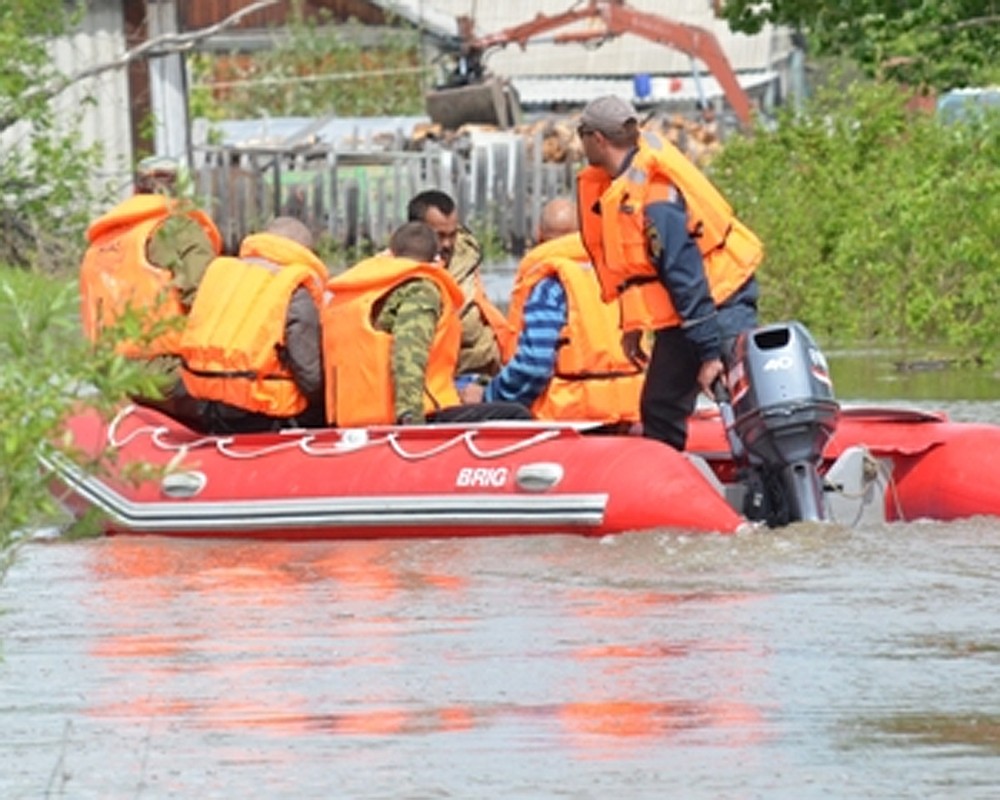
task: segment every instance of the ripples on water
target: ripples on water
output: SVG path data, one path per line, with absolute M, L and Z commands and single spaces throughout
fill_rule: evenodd
M 973 520 L 949 524 L 912 523 L 850 530 L 811 525 L 734 537 L 643 534 L 597 540 L 566 536 L 449 541 L 320 543 L 186 542 L 152 537 L 30 543 L 0 587 L 0 798 L 664 798 L 993 798 L 1000 783 L 1000 591 L 1000 522 Z

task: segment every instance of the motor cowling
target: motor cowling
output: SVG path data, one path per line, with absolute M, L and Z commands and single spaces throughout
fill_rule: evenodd
M 822 481 L 819 472 L 823 450 L 836 429 L 840 408 L 835 398 L 826 359 L 809 332 L 800 322 L 770 324 L 741 334 L 737 339 L 726 378 L 731 405 L 731 425 L 743 448 L 742 458 L 747 486 L 743 511 L 750 519 L 763 520 L 773 526 L 804 520 L 821 520 L 825 518 Z

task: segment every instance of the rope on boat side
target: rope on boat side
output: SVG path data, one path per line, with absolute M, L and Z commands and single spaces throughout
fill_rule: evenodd
M 394 452 L 403 459 L 412 460 L 417 460 L 433 456 L 453 446 L 467 437 L 472 432 L 465 432 L 454 437 L 438 445 L 420 453 L 411 453 L 404 450 L 400 444 L 398 434 L 394 433 L 388 434 L 386 440 Z
M 292 439 L 272 445 L 257 448 L 253 450 L 246 450 L 242 451 L 229 448 L 235 441 L 234 437 L 219 438 L 216 443 L 217 450 L 222 454 L 234 459 L 250 459 L 271 454 L 277 452 L 298 447 L 300 440 Z
M 129 443 L 132 439 L 136 438 L 141 434 L 149 433 L 155 429 L 151 426 L 143 426 L 136 429 L 123 438 L 119 439 L 117 433 L 119 427 L 127 416 L 134 412 L 136 405 L 130 404 L 125 406 L 117 413 L 108 426 L 106 437 L 109 444 L 113 447 L 120 448 Z
M 165 426 L 160 426 L 155 428 L 151 428 L 152 431 L 150 435 L 151 439 L 156 445 L 165 450 L 182 449 L 186 451 L 208 445 L 214 445 L 219 446 L 220 441 L 224 442 L 231 441 L 231 438 L 221 440 L 215 436 L 206 436 L 187 442 L 177 443 L 168 441 L 170 430 Z
M 468 431 L 466 435 L 466 445 L 470 452 L 477 457 L 485 459 L 501 457 L 520 450 L 525 449 L 540 443 L 559 436 L 561 432 L 559 429 L 546 429 L 524 440 L 487 452 L 479 448 L 473 441 L 477 431 Z
M 493 459 L 526 449 L 559 436 L 562 428 L 548 428 L 519 441 L 491 450 L 480 447 L 475 440 L 480 431 L 466 430 L 423 451 L 417 452 L 403 448 L 398 432 L 390 432 L 380 439 L 369 438 L 353 441 L 343 436 L 326 447 L 314 433 L 297 434 L 281 442 L 251 450 L 234 448 L 236 437 L 211 435 L 184 442 L 170 441 L 170 429 L 166 426 L 140 425 L 125 435 L 119 435 L 119 430 L 125 419 L 137 409 L 132 403 L 122 408 L 114 417 L 108 428 L 107 439 L 112 446 L 121 448 L 141 435 L 148 435 L 155 445 L 165 451 L 178 451 L 170 461 L 170 467 L 177 467 L 191 450 L 213 445 L 221 454 L 237 460 L 256 458 L 291 448 L 298 448 L 308 455 L 321 456 L 340 455 L 386 444 L 401 458 L 408 460 L 420 460 L 432 457 L 463 442 L 471 454 L 481 459 Z
M 318 436 L 307 436 L 299 441 L 300 448 L 308 455 L 321 457 L 341 455 L 356 452 L 387 443 L 389 437 L 377 438 L 365 438 L 352 440 L 348 437 L 343 436 L 325 447 L 318 443 Z
M 396 454 L 405 459 L 416 460 L 431 457 L 464 441 L 469 452 L 478 458 L 485 460 L 504 456 L 533 446 L 540 443 L 559 436 L 561 432 L 559 428 L 543 430 L 523 440 L 489 451 L 480 448 L 474 441 L 479 431 L 475 430 L 468 430 L 434 447 L 420 453 L 408 452 L 402 447 L 397 433 L 388 434 L 387 441 Z

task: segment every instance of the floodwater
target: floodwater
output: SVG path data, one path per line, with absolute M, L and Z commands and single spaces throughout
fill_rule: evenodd
M 706 798 L 996 798 L 1000 792 L 1000 520 L 978 519 L 949 524 L 916 522 L 851 530 L 812 524 L 730 537 L 659 532 L 598 539 L 568 536 L 332 543 L 190 542 L 151 537 L 27 542 L 0 586 L 0 798 L 359 798 Z M 1000 422 L 996 402 L 957 399 L 920 405 L 953 411 L 956 417 Z

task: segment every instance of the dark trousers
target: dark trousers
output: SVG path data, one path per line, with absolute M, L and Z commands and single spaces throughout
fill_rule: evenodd
M 444 408 L 427 416 L 427 423 L 453 423 L 476 422 L 495 420 L 531 420 L 532 416 L 529 410 L 519 403 L 503 401 L 494 401 L 459 405 Z
M 701 364 L 699 353 L 680 327 L 657 330 L 640 400 L 640 412 L 644 436 L 661 441 L 679 450 L 685 449 L 687 436 L 687 421 L 695 409 L 700 388 L 697 379 Z M 722 360 L 728 370 L 731 363 L 731 355 L 739 333 L 757 327 L 755 295 L 752 302 L 737 302 L 718 308 L 718 319 L 722 334 Z
M 680 327 L 657 330 L 640 399 L 640 412 L 644 436 L 661 441 L 679 450 L 684 450 L 687 436 L 687 419 L 693 413 L 700 388 L 696 382 L 701 360 L 694 346 L 687 339 Z
M 133 397 L 136 402 L 157 409 L 197 432 L 211 434 L 228 434 L 266 432 L 299 427 L 321 427 L 325 425 L 323 410 L 321 406 L 310 407 L 295 417 L 279 418 L 245 410 L 220 401 L 207 401 L 195 399 L 188 394 L 182 382 L 178 380 L 167 391 L 163 399 Z

